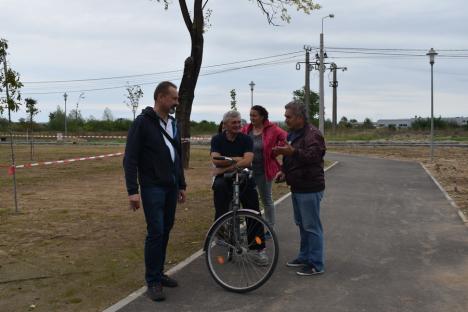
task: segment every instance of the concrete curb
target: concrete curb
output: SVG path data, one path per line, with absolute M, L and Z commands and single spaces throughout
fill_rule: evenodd
M 457 213 L 460 218 L 465 225 L 468 226 L 468 220 L 467 218 L 461 210 L 456 203 L 450 196 L 442 186 L 430 172 L 424 165 L 424 164 L 420 162 L 420 164 L 433 181 L 438 187 L 452 206 L 457 209 Z
M 125 298 L 119 301 L 113 305 L 102 311 L 104 312 L 116 312 L 139 297 L 144 294 L 147 288 L 148 287 L 144 286 L 129 295 Z M 203 249 L 200 249 L 193 254 L 170 269 L 165 273 L 168 275 L 172 275 L 174 274 L 183 268 L 188 265 L 203 254 Z M 290 191 L 274 202 L 274 206 L 280 203 L 291 195 Z M 336 161 L 326 168 L 324 169 L 325 173 L 340 162 Z

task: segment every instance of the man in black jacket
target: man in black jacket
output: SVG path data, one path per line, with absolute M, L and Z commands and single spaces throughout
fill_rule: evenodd
M 324 138 L 318 129 L 307 122 L 305 106 L 300 102 L 290 102 L 285 107 L 285 121 L 290 131 L 287 138 L 288 143 L 283 146 L 274 148 L 273 153 L 277 155 L 283 155 L 283 162 L 282 169 L 276 176 L 277 181 L 285 180 L 291 188 L 295 222 L 300 231 L 300 249 L 297 257 L 287 263 L 287 266 L 300 268 L 298 275 L 307 276 L 324 273 L 323 231 L 320 216 L 320 203 L 323 196 L 325 187 L 324 172 L 324 157 L 326 149 Z
M 180 133 L 175 119 L 171 115 L 178 104 L 178 94 L 176 86 L 172 82 L 164 81 L 157 86 L 154 93 L 154 107 L 146 107 L 133 123 L 128 133 L 127 141 L 123 163 L 130 208 L 134 211 L 140 208 L 140 202 L 139 187 L 147 226 L 147 234 L 144 253 L 146 270 L 145 279 L 148 287 L 147 294 L 154 301 L 164 300 L 163 286 L 168 287 L 176 287 L 178 282 L 163 273 L 169 234 L 174 222 L 177 201 L 184 203 L 186 198 L 185 191 L 186 186 L 181 157 L 181 140 Z

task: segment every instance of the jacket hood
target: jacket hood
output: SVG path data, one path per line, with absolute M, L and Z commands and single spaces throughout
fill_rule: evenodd
M 153 108 L 153 107 L 148 106 L 142 110 L 142 114 L 157 120 L 158 118 L 157 114 L 156 113 Z

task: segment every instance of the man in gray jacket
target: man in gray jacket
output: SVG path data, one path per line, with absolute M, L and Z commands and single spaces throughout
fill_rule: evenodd
M 300 268 L 297 274 L 303 276 L 307 276 L 324 273 L 323 231 L 320 216 L 320 203 L 325 189 L 324 170 L 324 157 L 326 149 L 323 136 L 317 128 L 307 122 L 305 106 L 299 101 L 289 102 L 285 107 L 285 121 L 290 131 L 287 138 L 287 144 L 273 148 L 274 155 L 283 155 L 283 162 L 282 169 L 276 176 L 275 180 L 279 182 L 285 180 L 291 188 L 295 222 L 300 231 L 300 248 L 298 256 L 287 263 L 287 266 Z

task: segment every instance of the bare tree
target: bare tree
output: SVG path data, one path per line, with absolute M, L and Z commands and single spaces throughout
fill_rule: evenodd
M 112 112 L 107 106 L 104 110 L 102 120 L 107 121 L 112 121 L 114 120 Z
M 231 103 L 230 101 L 231 106 L 231 110 L 236 110 L 237 112 L 237 104 L 236 95 L 236 91 L 237 90 L 233 89 L 230 91 Z
M 126 100 L 123 102 L 132 110 L 133 114 L 133 120 L 135 120 L 136 115 L 141 97 L 143 97 L 143 91 L 142 91 L 140 86 L 138 85 L 128 85 L 126 88 L 127 93 L 126 96 Z
M 184 168 L 188 167 L 190 155 L 190 143 L 188 139 L 190 136 L 190 119 L 195 90 L 199 75 L 203 57 L 204 38 L 203 34 L 209 24 L 209 18 L 213 12 L 206 6 L 209 0 L 193 0 L 193 9 L 191 14 L 188 8 L 186 0 L 178 0 L 183 19 L 190 36 L 191 42 L 191 49 L 190 56 L 185 59 L 183 75 L 179 89 L 179 94 L 180 104 L 177 109 L 176 116 L 181 125 L 181 132 L 183 139 L 183 154 Z M 307 14 L 321 7 L 310 0 L 248 0 L 256 3 L 262 13 L 266 16 L 267 20 L 270 25 L 277 25 L 276 21 L 278 17 L 283 21 L 289 23 L 291 19 L 287 9 L 292 7 Z M 163 4 L 166 10 L 172 2 L 169 0 L 155 0 Z

